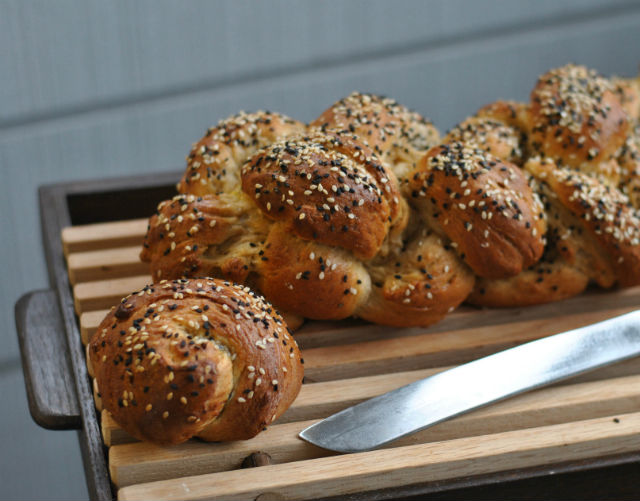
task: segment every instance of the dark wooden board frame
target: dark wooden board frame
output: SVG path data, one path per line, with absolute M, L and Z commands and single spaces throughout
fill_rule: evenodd
M 77 427 L 90 499 L 103 501 L 115 499 L 117 493 L 110 481 L 105 448 L 103 444 L 84 353 L 60 236 L 62 228 L 72 225 L 146 217 L 153 212 L 158 202 L 175 194 L 175 185 L 181 172 L 168 172 L 159 174 L 41 186 L 39 193 L 43 248 L 48 269 L 50 286 L 55 294 L 26 295 L 15 307 L 30 408 L 35 421 L 49 428 Z M 640 498 L 640 484 L 636 480 L 640 471 L 640 451 L 607 457 L 561 463 L 465 478 L 423 483 L 406 487 L 367 492 L 332 498 L 345 500 L 422 499 L 442 500 L 449 499 L 610 499 L 623 500 Z M 39 325 L 36 317 L 44 315 L 41 308 L 57 296 L 58 321 L 53 328 L 64 329 L 64 337 L 58 336 L 61 344 L 66 340 L 69 353 L 59 362 L 71 372 L 66 379 L 73 382 L 64 401 L 77 402 L 78 416 L 58 416 L 52 421 L 36 400 L 38 389 L 42 387 L 42 381 L 34 381 L 34 368 L 39 362 L 29 350 L 32 325 Z M 28 311 L 36 302 L 38 311 Z

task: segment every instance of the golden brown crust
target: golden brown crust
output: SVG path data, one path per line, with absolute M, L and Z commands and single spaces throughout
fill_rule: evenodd
M 552 158 L 559 164 L 585 169 L 598 174 L 598 165 L 610 160 L 624 142 L 629 129 L 629 123 L 627 115 L 611 82 L 582 66 L 568 65 L 551 71 L 540 77 L 531 94 L 530 121 L 531 121 L 530 142 L 533 151 Z
M 479 109 L 476 113 L 476 117 L 488 118 L 496 120 L 505 124 L 515 129 L 522 131 L 528 130 L 530 117 L 529 112 L 529 105 L 523 102 L 504 100 L 499 100 L 488 104 Z
M 150 263 L 152 276 L 155 281 L 194 276 L 213 276 L 239 282 L 246 282 L 250 274 L 255 271 L 268 229 L 268 223 L 242 193 L 235 192 L 231 194 L 209 195 L 198 197 L 191 195 L 179 195 L 170 200 L 160 203 L 156 214 L 150 219 L 141 254 L 141 261 Z
M 480 306 L 491 307 L 522 307 L 562 300 L 580 294 L 587 286 L 589 281 L 588 277 L 575 268 L 568 266 L 564 261 L 548 262 L 544 260 L 514 277 L 496 280 L 478 279 L 474 289 L 467 299 L 468 303 Z
M 310 123 L 310 127 L 315 127 L 325 130 L 341 130 L 350 132 L 357 135 L 370 145 L 380 157 L 384 157 L 395 147 L 403 148 L 410 147 L 419 151 L 425 151 L 438 142 L 439 133 L 432 123 L 417 113 L 410 110 L 390 98 L 369 94 L 355 92 L 338 101 L 326 110 L 316 119 Z
M 398 213 L 399 196 L 396 178 L 368 147 L 351 134 L 334 132 L 318 132 L 311 136 L 300 137 L 272 144 L 250 159 L 242 171 L 242 188 L 247 195 L 252 197 L 264 215 L 276 221 L 286 222 L 288 229 L 301 238 L 350 250 L 359 258 L 366 259 L 373 257 L 379 249 Z
M 151 263 L 155 279 L 204 274 L 237 280 L 263 291 L 281 309 L 299 318 L 338 319 L 353 315 L 389 325 L 430 325 L 456 306 L 468 295 L 475 304 L 508 306 L 548 302 L 579 293 L 591 281 L 603 286 L 640 284 L 636 207 L 640 207 L 640 144 L 632 132 L 640 108 L 639 80 L 607 80 L 581 66 L 568 65 L 541 76 L 532 92 L 530 104 L 507 101 L 492 102 L 451 130 L 440 145 L 437 130 L 425 119 L 389 98 L 355 92 L 327 109 L 308 127 L 279 115 L 239 115 L 222 122 L 193 148 L 180 189 L 201 198 L 166 203 L 151 222 L 142 257 Z M 212 226 L 194 233 L 184 220 L 186 214 Z M 168 230 L 176 237 L 175 247 L 166 239 Z M 418 266 L 418 253 L 425 262 Z
M 397 132 L 398 122 L 394 120 L 396 105 L 395 101 L 370 94 L 363 94 L 355 92 L 338 101 L 326 110 L 317 118 L 308 125 L 313 128 L 318 128 L 324 131 L 340 131 L 349 132 L 358 136 L 376 151 L 378 155 L 383 156 L 391 145 Z
M 458 142 L 477 148 L 483 149 L 498 159 L 519 165 L 523 162 L 523 155 L 524 133 L 520 130 L 494 118 L 482 116 L 475 116 L 468 118 L 450 130 L 443 139 L 443 143 Z
M 432 123 L 416 112 L 410 110 L 390 98 L 369 94 L 355 92 L 336 102 L 311 123 L 309 127 L 316 127 L 322 130 L 336 130 L 349 131 L 371 146 L 379 157 L 388 164 L 398 178 L 401 184 L 408 171 L 415 166 L 415 163 L 424 152 L 439 143 L 439 132 Z
M 588 269 L 581 271 L 604 287 L 610 286 L 615 282 L 623 286 L 640 285 L 640 221 L 628 198 L 618 190 L 609 186 L 586 174 L 565 167 L 559 168 L 548 161 L 539 164 L 533 160 L 529 162 L 529 169 L 534 172 L 543 188 L 550 192 L 547 197 L 555 200 L 574 216 L 570 224 L 565 224 L 574 234 L 573 239 L 580 239 L 575 252 L 590 255 Z
M 209 278 L 157 283 L 127 297 L 105 317 L 90 343 L 88 351 L 104 407 L 111 412 L 116 422 L 135 437 L 163 444 L 179 443 L 195 436 L 214 441 L 247 439 L 253 437 L 284 412 L 298 394 L 303 374 L 299 352 L 282 319 L 268 303 L 241 286 Z
M 544 247 L 543 238 L 546 228 L 541 204 L 529 186 L 526 177 L 520 169 L 512 164 L 498 160 L 482 150 L 468 147 L 460 143 L 451 143 L 430 149 L 410 178 L 410 188 L 412 192 L 412 203 L 418 206 L 431 225 L 439 234 L 447 236 L 460 256 L 478 276 L 489 278 L 503 278 L 515 275 L 533 264 L 541 257 Z
M 524 167 L 537 177 L 536 189 L 544 203 L 549 226 L 545 254 L 540 262 L 513 278 L 499 280 L 479 279 L 468 302 L 486 306 L 520 306 L 558 300 L 580 293 L 592 281 L 605 288 L 615 284 L 632 285 L 638 282 L 637 245 L 633 236 L 637 230 L 633 208 L 638 206 L 640 187 L 637 148 L 632 134 L 628 135 L 629 126 L 638 112 L 637 80 L 607 80 L 586 68 L 569 65 L 549 72 L 541 77 L 532 93 L 532 102 L 529 112 L 525 107 L 515 108 L 510 115 L 503 106 L 490 106 L 487 114 L 529 132 L 530 138 L 527 155 L 539 153 L 548 158 L 530 158 Z
M 305 317 L 321 319 L 340 319 L 353 315 L 357 307 L 368 298 L 370 287 L 369 275 L 361 263 L 350 253 L 340 248 L 327 246 L 311 241 L 300 239 L 289 232 L 284 224 L 276 223 L 272 227 L 264 247 L 264 259 L 260 264 L 258 288 L 268 297 L 274 298 L 276 306 L 284 311 L 303 312 Z
M 281 139 L 306 132 L 306 127 L 302 123 L 280 114 L 267 111 L 259 111 L 251 114 L 242 112 L 222 120 L 214 127 L 210 128 L 202 139 L 193 145 L 189 154 L 186 158 L 187 168 L 178 186 L 178 192 L 198 195 L 228 193 L 240 186 L 240 168 L 249 157 L 261 148 Z
M 395 253 L 367 266 L 373 283 L 370 296 L 357 312 L 358 316 L 376 323 L 397 326 L 428 326 L 438 321 L 464 301 L 473 287 L 474 277 L 470 270 L 462 263 L 452 251 L 447 249 L 439 237 L 422 229 L 404 246 Z

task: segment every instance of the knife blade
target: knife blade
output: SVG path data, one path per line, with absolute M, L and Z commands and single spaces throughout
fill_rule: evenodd
M 299 435 L 303 439 L 322 448 L 344 453 L 367 451 L 474 409 L 620 361 L 640 355 L 640 309 L 630 313 L 597 323 L 523 344 L 436 374 L 350 407 L 304 429 Z

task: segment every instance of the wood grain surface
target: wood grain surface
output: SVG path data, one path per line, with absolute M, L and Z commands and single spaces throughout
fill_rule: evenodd
M 481 474 L 632 451 L 638 445 L 633 430 L 640 436 L 640 360 L 631 360 L 481 409 L 422 431 L 370 453 L 339 456 L 298 439 L 298 433 L 307 426 L 342 409 L 463 362 L 545 336 L 593 323 L 636 309 L 640 302 L 640 287 L 607 293 L 594 290 L 564 302 L 530 308 L 498 310 L 463 308 L 432 328 L 393 329 L 351 320 L 336 322 L 308 322 L 296 334 L 305 358 L 305 383 L 299 397 L 280 420 L 252 440 L 227 443 L 207 443 L 194 439 L 176 446 L 164 447 L 138 441 L 122 430 L 100 403 L 98 388 L 94 388 L 97 408 L 101 411 L 102 438 L 109 449 L 109 471 L 121 499 L 148 497 L 199 499 L 242 499 L 246 496 L 283 496 L 291 500 L 405 486 L 426 479 L 434 481 L 471 474 Z M 73 289 L 83 340 L 86 344 L 111 305 L 149 281 L 145 265 L 139 262 L 138 248 L 130 243 L 141 238 L 144 225 L 136 220 L 137 236 L 130 222 L 103 223 L 73 228 L 62 233 L 69 274 L 75 282 Z M 271 465 L 239 471 L 246 458 L 257 452 L 269 455 Z M 272 470 L 278 481 L 263 472 Z M 100 234 L 108 235 L 101 245 Z

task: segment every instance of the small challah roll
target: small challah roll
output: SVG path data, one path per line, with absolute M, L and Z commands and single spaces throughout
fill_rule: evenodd
M 302 361 L 295 341 L 289 334 L 285 323 L 271 305 L 245 287 L 211 279 L 192 279 L 159 282 L 127 297 L 106 316 L 89 344 L 88 352 L 103 404 L 120 426 L 133 436 L 161 444 L 176 444 L 195 436 L 211 441 L 226 441 L 248 439 L 256 435 L 285 411 L 297 396 L 303 379 Z

